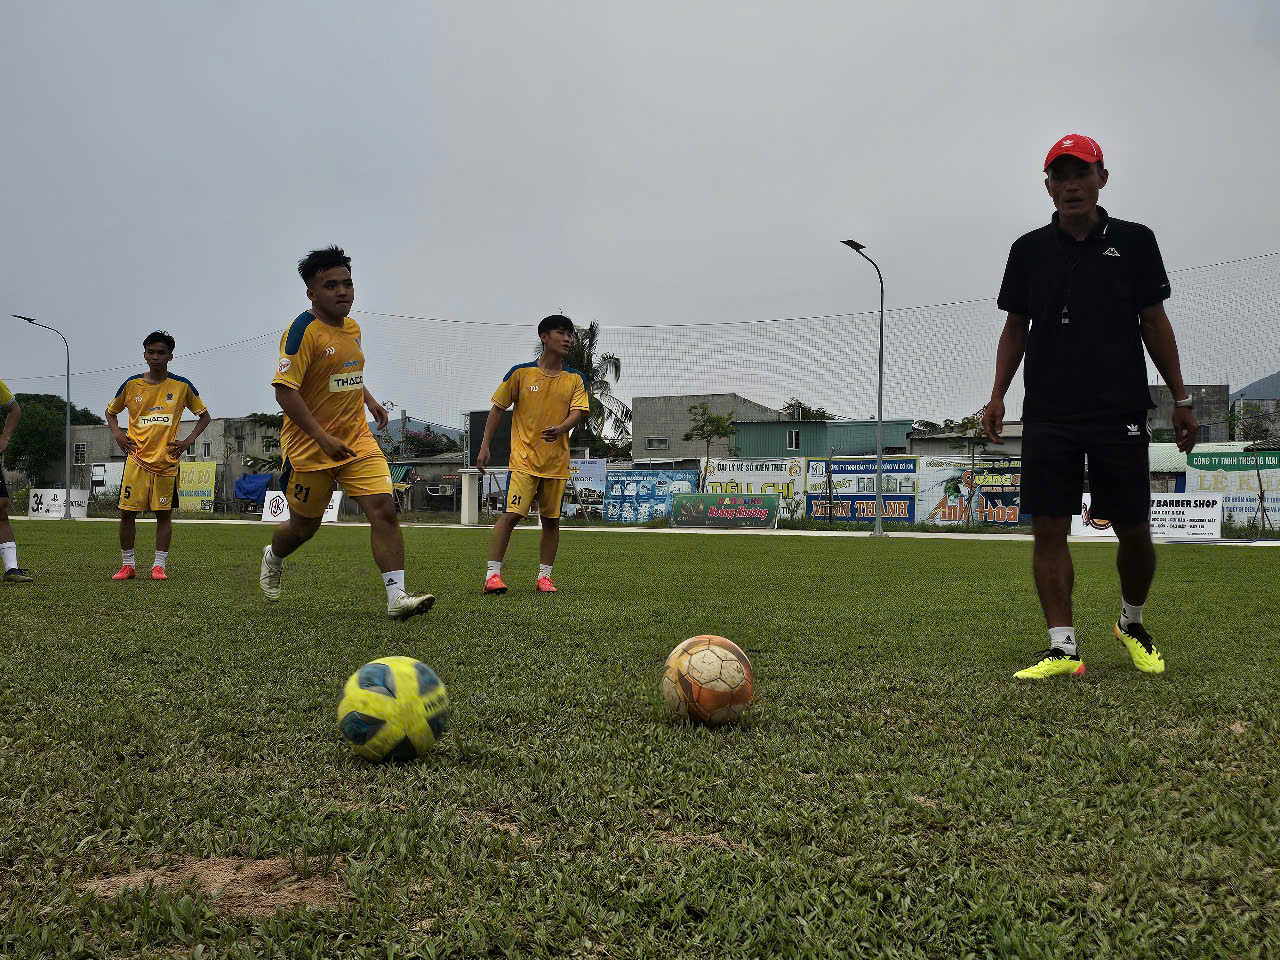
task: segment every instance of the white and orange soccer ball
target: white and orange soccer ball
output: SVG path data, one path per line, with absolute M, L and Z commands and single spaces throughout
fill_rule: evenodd
M 670 715 L 676 719 L 687 719 L 713 728 L 741 719 L 755 692 L 753 670 L 745 653 L 734 643 L 723 637 L 712 635 L 699 635 L 683 641 L 670 654 L 665 663 L 661 684 Z

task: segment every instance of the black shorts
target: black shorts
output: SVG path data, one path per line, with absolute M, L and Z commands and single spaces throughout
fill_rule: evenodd
M 1149 521 L 1150 501 L 1149 457 L 1150 430 L 1146 413 L 1119 420 L 1081 423 L 1028 422 L 1024 424 L 1021 484 L 1021 511 L 1028 515 L 1065 516 L 1081 513 L 1085 462 L 1087 456 L 1092 515 L 1117 523 L 1145 523 Z
M 9 499 L 9 492 L 4 477 L 2 468 L 0 468 L 0 500 L 5 500 Z

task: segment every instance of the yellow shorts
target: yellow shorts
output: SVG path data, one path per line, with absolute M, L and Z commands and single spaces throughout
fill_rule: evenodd
M 123 471 L 118 505 L 121 510 L 132 512 L 159 512 L 170 511 L 176 507 L 176 487 L 177 475 L 161 476 L 148 471 L 133 459 L 128 458 Z
M 306 472 L 290 471 L 282 480 L 290 511 L 311 518 L 322 517 L 331 499 L 335 483 L 340 484 L 347 497 L 358 497 L 382 494 L 392 495 L 392 488 L 388 463 L 383 455 L 372 455 L 348 462 L 332 468 Z
M 561 510 L 561 503 L 567 483 L 567 479 L 555 479 L 536 476 L 518 471 L 511 471 L 508 476 L 506 511 L 527 517 L 534 502 L 538 503 L 540 515 L 545 518 L 559 519 Z

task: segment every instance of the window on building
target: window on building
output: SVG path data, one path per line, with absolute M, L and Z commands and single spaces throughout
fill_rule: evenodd
M 244 440 L 244 436 L 236 436 L 236 445 L 237 453 L 243 453 L 245 448 Z
M 665 437 L 648 437 L 646 440 L 646 449 L 651 450 L 665 450 L 669 449 L 669 439 Z
M 211 441 L 204 441 L 202 444 L 202 458 L 207 459 L 211 456 Z
M 78 442 L 74 444 L 74 456 L 73 465 L 85 465 L 87 462 L 87 442 Z
M 800 433 L 799 429 L 789 429 L 787 432 L 787 444 L 786 449 L 789 451 L 798 451 L 800 448 Z

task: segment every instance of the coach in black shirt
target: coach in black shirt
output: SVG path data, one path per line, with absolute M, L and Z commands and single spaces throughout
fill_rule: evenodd
M 1033 679 L 1085 673 L 1072 620 L 1073 567 L 1067 541 L 1071 517 L 1081 509 L 1086 456 L 1090 475 L 1091 515 L 1111 521 L 1118 538 L 1117 566 L 1121 583 L 1121 613 L 1114 630 L 1140 671 L 1162 673 L 1165 663 L 1142 623 L 1142 610 L 1154 576 L 1156 559 L 1149 528 L 1148 412 L 1152 407 L 1142 345 L 1176 397 L 1173 421 L 1178 448 L 1187 453 L 1195 444 L 1198 427 L 1182 378 L 1176 339 L 1163 305 L 1171 290 L 1153 232 L 1142 224 L 1112 219 L 1096 201 L 1109 176 L 1099 145 L 1087 136 L 1069 135 L 1055 144 L 1045 159 L 1046 187 L 1056 209 L 1050 223 L 1019 238 L 1012 246 L 997 305 L 1008 315 L 998 346 L 994 389 L 982 419 L 990 441 L 1001 445 L 1005 394 L 1025 354 L 1021 509 L 1033 518 L 1035 582 L 1051 635 L 1049 649 L 1015 677 Z

